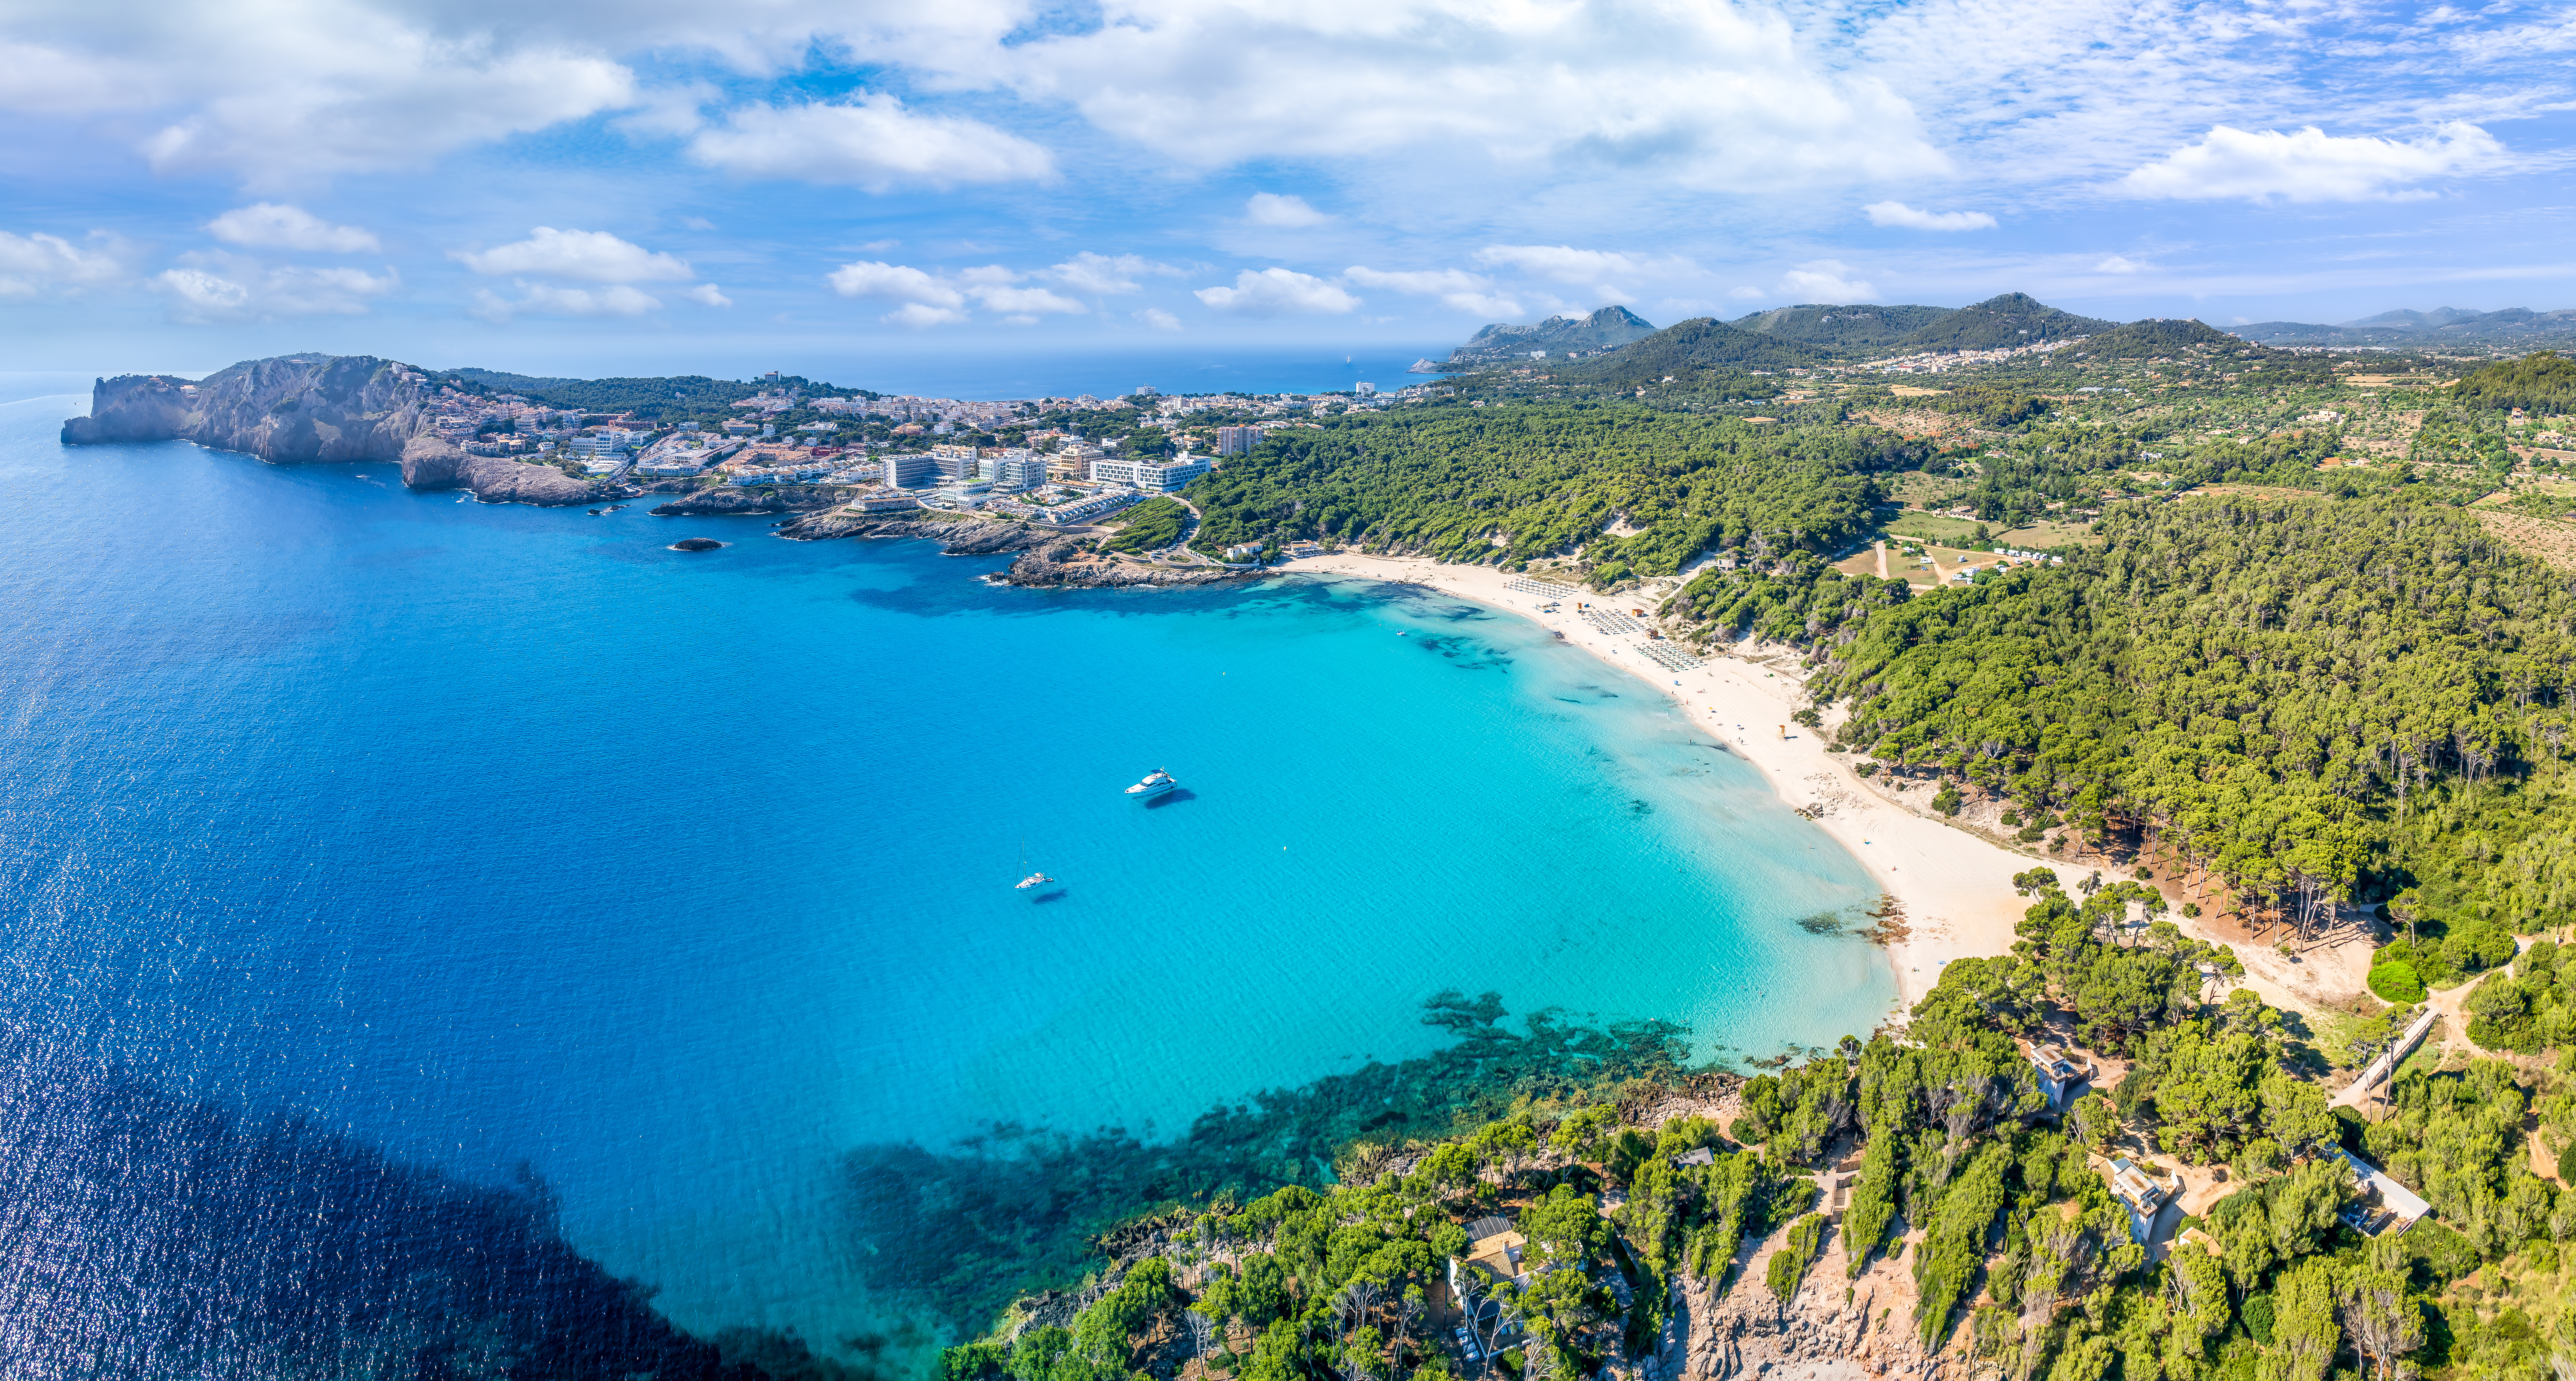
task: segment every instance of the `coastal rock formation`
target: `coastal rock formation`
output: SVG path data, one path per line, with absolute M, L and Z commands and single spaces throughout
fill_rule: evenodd
M 816 511 L 832 507 L 840 501 L 834 491 L 823 487 L 788 485 L 755 489 L 728 485 L 700 490 L 649 510 L 655 516 L 701 516 L 750 515 Z
M 798 518 L 781 526 L 777 535 L 801 541 L 862 537 L 867 538 L 922 539 L 938 542 L 947 555 L 989 555 L 1021 550 L 1035 542 L 1040 535 L 1023 524 L 990 519 L 913 516 L 870 516 L 836 512 Z
M 192 385 L 168 376 L 129 375 L 95 382 L 91 415 L 64 421 L 61 438 L 66 445 L 182 438 L 213 448 L 245 452 L 272 463 L 397 460 L 421 425 L 421 405 L 428 395 L 420 376 L 399 363 L 368 356 L 298 355 L 238 363 Z
M 1087 550 L 1072 538 L 1059 538 L 1026 552 L 1013 564 L 1006 577 L 1007 583 L 1023 586 L 1067 586 L 1100 588 L 1167 587 L 1201 585 L 1243 578 L 1244 573 L 1218 567 L 1168 567 L 1143 562 L 1117 560 Z
M 1786 1237 L 1785 1229 L 1754 1246 L 1721 1296 L 1703 1279 L 1677 1283 L 1674 1319 L 1657 1354 L 1641 1369 L 1641 1381 L 1735 1381 L 1757 1377 L 1767 1381 L 1854 1381 L 1874 1377 L 1927 1378 L 1965 1346 L 1961 1327 L 1940 1354 L 1926 1354 L 1917 1336 L 1912 1317 L 1918 1299 L 1910 1269 L 1881 1255 L 1857 1280 L 1848 1278 L 1842 1234 L 1836 1230 L 1794 1300 L 1784 1305 L 1763 1286 L 1770 1255 Z
M 725 545 L 722 541 L 706 538 L 687 538 L 669 545 L 670 550 L 685 552 L 695 552 L 719 549 Z
M 471 455 L 442 437 L 421 434 L 406 444 L 401 450 L 402 478 L 407 487 L 423 490 L 463 488 L 471 491 L 479 501 L 490 503 L 517 502 L 543 506 L 560 506 L 590 502 L 598 493 L 597 485 L 573 478 L 552 467 L 528 464 L 506 458 Z

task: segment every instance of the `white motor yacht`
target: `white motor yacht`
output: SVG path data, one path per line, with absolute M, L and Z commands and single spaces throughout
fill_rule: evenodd
M 1126 788 L 1124 794 L 1129 797 L 1141 799 L 1159 796 L 1176 788 L 1179 783 L 1164 770 L 1159 768 L 1148 774 L 1136 784 Z

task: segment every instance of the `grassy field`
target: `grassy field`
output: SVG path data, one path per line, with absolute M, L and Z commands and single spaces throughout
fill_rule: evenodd
M 1968 539 L 1980 525 L 1977 521 L 1917 512 L 1907 512 L 1883 524 L 1883 530 L 1890 535 L 1910 538 L 1920 541 L 1955 542 Z
M 1995 538 L 1996 545 L 2025 549 L 2042 550 L 2064 545 L 2078 545 L 2097 540 L 2089 532 L 2090 522 L 2065 523 L 2045 520 L 1998 534 Z

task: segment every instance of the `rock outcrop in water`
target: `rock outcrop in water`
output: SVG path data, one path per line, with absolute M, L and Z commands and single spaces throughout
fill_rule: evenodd
M 726 485 L 699 490 L 651 509 L 653 516 L 707 516 L 771 514 L 814 511 L 834 506 L 841 501 L 834 490 L 818 486 L 781 485 L 752 488 Z
M 426 409 L 434 388 L 423 373 L 401 363 L 370 356 L 295 355 L 239 363 L 192 384 L 167 375 L 129 375 L 97 380 L 90 416 L 66 419 L 60 437 L 65 445 L 185 439 L 210 448 L 248 453 L 268 463 L 399 462 L 405 484 L 416 489 L 470 489 L 481 501 L 561 505 L 590 501 L 597 487 L 545 466 L 471 454 L 429 430 Z

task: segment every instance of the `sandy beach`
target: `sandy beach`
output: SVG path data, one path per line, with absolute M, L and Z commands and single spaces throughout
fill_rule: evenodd
M 1758 767 L 1784 801 L 1815 814 L 1819 826 L 1851 852 L 1896 902 L 1906 934 L 1888 945 L 1902 1006 L 1909 1007 L 1936 983 L 1941 967 L 1956 958 L 2007 953 L 2027 900 L 2014 894 L 2008 879 L 2035 862 L 1941 821 L 1928 812 L 1929 788 L 1916 788 L 1927 804 L 1915 808 L 1864 782 L 1821 736 L 1791 722 L 1790 715 L 1803 698 L 1794 653 L 1781 649 L 1716 656 L 1698 671 L 1666 672 L 1636 650 L 1645 634 L 1604 634 L 1576 615 L 1579 601 L 1620 610 L 1648 607 L 1648 598 L 1584 595 L 1562 601 L 1557 614 L 1540 613 L 1547 599 L 1508 588 L 1515 575 L 1494 568 L 1335 552 L 1283 563 L 1281 570 L 1415 583 L 1532 620 L 1667 695 L 1722 742 Z

